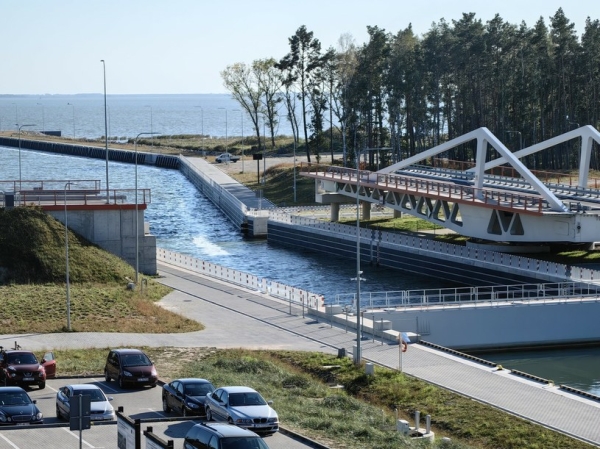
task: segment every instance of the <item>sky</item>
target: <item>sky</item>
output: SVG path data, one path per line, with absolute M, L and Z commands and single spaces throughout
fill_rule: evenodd
M 58 94 L 103 93 L 105 78 L 107 94 L 197 94 L 226 93 L 220 73 L 233 63 L 247 63 L 271 57 L 279 60 L 289 52 L 289 39 L 302 24 L 321 42 L 323 50 L 337 47 L 340 36 L 350 34 L 358 46 L 368 42 L 367 26 L 375 26 L 394 34 L 412 24 L 414 33 L 421 36 L 442 19 L 450 23 L 471 12 L 484 23 L 498 14 L 507 22 L 518 25 L 524 22 L 531 28 L 542 17 L 548 26 L 551 18 L 561 6 L 579 36 L 583 33 L 586 18 L 600 19 L 600 3 L 596 0 L 572 0 L 566 3 L 553 0 L 505 0 L 501 2 L 456 0 L 305 0 L 299 1 L 277 0 L 0 0 L 0 94 Z

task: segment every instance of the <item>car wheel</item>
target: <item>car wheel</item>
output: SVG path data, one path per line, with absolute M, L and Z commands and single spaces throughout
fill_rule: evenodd
M 234 424 L 234 422 L 232 418 L 230 416 L 228 419 L 228 423 L 232 425 Z
M 169 413 L 171 410 L 171 409 L 168 405 L 167 398 L 165 397 L 164 396 L 162 402 L 163 406 L 163 410 L 165 413 Z
M 206 421 L 213 421 L 212 411 L 211 411 L 209 407 L 207 407 L 205 411 L 206 419 Z
M 183 406 L 182 409 L 182 415 L 183 417 L 187 417 L 188 415 L 188 414 L 187 410 L 185 406 Z
M 43 382 L 39 384 L 39 389 L 42 390 L 40 389 L 45 389 L 46 385 L 46 384 L 47 383 Z
M 105 380 L 106 382 L 110 382 L 111 380 L 111 379 L 110 375 L 109 375 L 107 370 L 105 368 L 104 374 Z
M 119 376 L 118 379 L 118 384 L 120 388 L 125 389 L 125 384 L 122 376 Z
M 58 405 L 56 405 L 56 415 L 57 419 L 62 420 L 63 418 Z

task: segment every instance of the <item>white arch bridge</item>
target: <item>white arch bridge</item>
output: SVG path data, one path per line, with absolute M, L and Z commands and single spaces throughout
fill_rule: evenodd
M 370 206 L 374 203 L 422 218 L 466 236 L 490 241 L 520 243 L 566 243 L 591 244 L 600 241 L 600 179 L 588 179 L 593 141 L 600 145 L 600 133 L 591 126 L 585 126 L 513 153 L 486 128 L 481 128 L 375 172 L 331 166 L 303 164 L 300 175 L 315 178 L 316 201 L 332 205 L 331 220 L 339 220 L 339 204 L 362 202 L 363 218 L 368 218 Z M 579 173 L 576 179 L 556 173 L 530 171 L 519 159 L 575 139 L 580 139 L 579 162 Z M 449 162 L 427 166 L 418 164 L 474 139 L 477 143 L 476 164 L 467 168 L 453 168 Z

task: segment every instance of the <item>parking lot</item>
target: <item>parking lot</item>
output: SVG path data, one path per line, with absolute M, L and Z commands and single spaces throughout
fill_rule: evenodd
M 43 447 L 47 449 L 79 448 L 79 431 L 70 431 L 68 422 L 56 418 L 55 406 L 57 389 L 67 384 L 90 383 L 98 385 L 108 396 L 113 398 L 112 404 L 114 408 L 123 407 L 123 413 L 134 419 L 150 420 L 141 424 L 142 432 L 149 426 L 153 428 L 153 432 L 165 441 L 173 440 L 175 449 L 183 447 L 183 439 L 189 428 L 200 421 L 196 419 L 177 418 L 173 413 L 167 414 L 162 411 L 161 393 L 163 387 L 122 390 L 115 382 L 105 382 L 103 376 L 94 378 L 60 379 L 47 380 L 46 389 L 40 390 L 34 387 L 28 391 L 29 396 L 36 401 L 44 416 L 44 426 L 0 427 L 0 449 L 29 449 L 35 447 Z M 117 448 L 117 428 L 116 421 L 93 424 L 91 429 L 82 431 L 82 448 Z M 280 433 L 264 438 L 271 449 L 297 449 L 311 447 Z M 164 418 L 176 418 L 172 421 L 150 422 Z M 141 447 L 146 448 L 145 439 L 142 435 Z

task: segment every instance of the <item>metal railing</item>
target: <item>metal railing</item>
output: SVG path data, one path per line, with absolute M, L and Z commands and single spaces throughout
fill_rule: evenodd
M 514 285 L 467 287 L 436 289 L 427 289 L 381 292 L 362 292 L 360 298 L 361 308 L 379 309 L 414 308 L 448 306 L 475 305 L 484 303 L 497 305 L 523 303 L 542 303 L 551 300 L 581 298 L 590 298 L 600 301 L 600 286 L 578 282 L 562 282 L 558 283 L 524 284 Z M 337 294 L 332 303 L 352 308 L 356 303 L 356 293 Z

